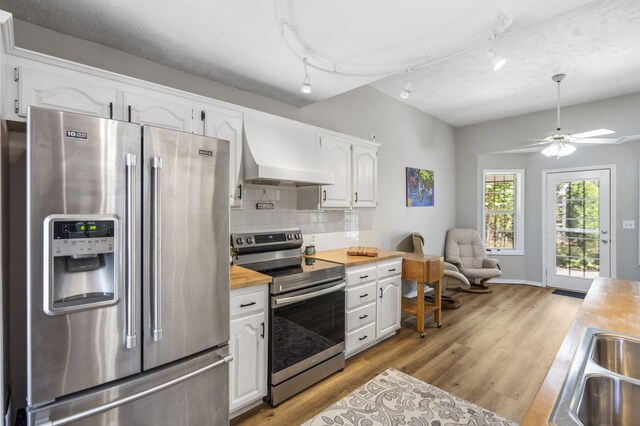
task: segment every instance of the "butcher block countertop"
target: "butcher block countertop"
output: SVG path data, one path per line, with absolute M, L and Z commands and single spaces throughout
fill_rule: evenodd
M 348 248 L 344 248 L 342 249 L 338 249 L 322 251 L 318 252 L 314 255 L 310 255 L 306 257 L 342 264 L 348 267 L 353 266 L 361 265 L 369 263 L 377 262 L 394 258 L 403 257 L 406 253 L 396 251 L 378 250 L 378 257 L 356 256 L 351 256 L 347 255 Z
M 272 281 L 272 277 L 249 269 L 234 265 L 230 266 L 230 289 L 232 290 L 269 283 Z
M 640 336 L 640 282 L 602 278 L 596 278 L 593 283 L 578 313 L 574 322 L 545 378 L 523 420 L 520 426 L 534 426 L 547 425 L 549 416 L 559 394 L 573 357 L 586 327 L 593 327 L 627 335 Z

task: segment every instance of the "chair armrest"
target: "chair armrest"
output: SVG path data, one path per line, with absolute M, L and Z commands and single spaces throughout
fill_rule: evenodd
M 459 268 L 455 265 L 449 262 L 445 261 L 443 264 L 444 266 L 444 270 L 447 271 L 459 272 Z
M 447 263 L 445 263 L 445 267 L 444 274 L 446 281 L 445 288 L 453 288 L 470 289 L 470 283 L 466 277 L 459 272 L 455 271 L 447 269 L 446 268 Z M 453 280 L 453 286 L 450 285 L 449 279 Z
M 448 263 L 458 268 L 462 265 L 461 260 L 459 257 L 455 256 L 450 256 L 444 259 L 445 263 L 445 265 Z
M 483 268 L 494 268 L 498 267 L 498 260 L 489 258 L 484 258 L 483 261 Z

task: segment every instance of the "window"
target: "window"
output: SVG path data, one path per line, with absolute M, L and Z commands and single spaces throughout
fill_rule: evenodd
M 488 250 L 505 255 L 524 255 L 524 216 L 523 207 L 524 185 L 524 170 L 484 170 L 483 175 L 482 220 L 483 239 Z

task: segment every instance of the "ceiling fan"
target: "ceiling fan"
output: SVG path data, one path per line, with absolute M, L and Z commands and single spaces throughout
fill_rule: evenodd
M 573 144 L 619 144 L 623 142 L 636 139 L 640 139 L 640 135 L 629 136 L 625 137 L 599 138 L 597 137 L 613 134 L 616 132 L 608 129 L 598 129 L 575 134 L 566 133 L 561 130 L 560 119 L 560 84 L 566 76 L 565 74 L 557 74 L 551 77 L 553 81 L 557 83 L 557 129 L 542 139 L 526 139 L 537 143 L 519 147 L 505 152 L 513 153 L 518 152 L 535 152 L 539 148 L 545 147 L 541 152 L 544 156 L 559 158 L 571 154 L 577 149 Z

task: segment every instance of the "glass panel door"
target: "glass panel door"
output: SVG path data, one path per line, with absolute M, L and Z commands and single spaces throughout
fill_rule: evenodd
M 546 269 L 547 285 L 555 287 L 584 291 L 588 290 L 592 280 L 599 276 L 610 276 L 610 258 L 609 240 L 610 182 L 608 169 L 565 173 L 552 173 L 547 175 L 547 239 L 548 255 Z

